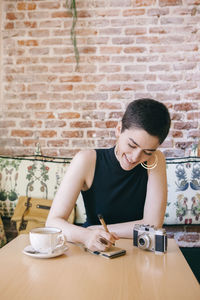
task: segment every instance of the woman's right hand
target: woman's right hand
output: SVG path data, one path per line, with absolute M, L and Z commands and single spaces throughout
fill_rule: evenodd
M 102 229 L 89 229 L 88 227 L 88 231 L 85 237 L 84 245 L 90 250 L 93 251 L 105 251 L 109 249 L 115 242 L 118 238 L 116 234 L 109 233 Z

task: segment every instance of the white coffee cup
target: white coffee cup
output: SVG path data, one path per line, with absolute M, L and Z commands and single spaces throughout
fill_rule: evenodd
M 65 242 L 65 238 L 63 234 L 62 233 L 61 229 L 52 227 L 39 227 L 41 228 L 36 228 L 32 229 L 29 233 L 29 238 L 31 245 L 34 249 L 36 251 L 42 253 L 51 253 L 56 250 L 63 246 Z

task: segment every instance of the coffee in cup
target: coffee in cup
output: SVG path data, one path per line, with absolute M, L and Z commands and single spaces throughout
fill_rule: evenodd
M 52 227 L 39 227 L 41 228 L 36 228 L 32 229 L 29 233 L 29 238 L 31 245 L 34 249 L 36 251 L 42 253 L 51 253 L 56 250 L 63 246 L 65 242 L 65 238 L 63 234 L 62 233 L 61 229 Z

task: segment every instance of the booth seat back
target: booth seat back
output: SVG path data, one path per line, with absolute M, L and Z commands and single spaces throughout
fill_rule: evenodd
M 24 196 L 48 199 L 52 200 L 55 195 L 63 177 L 70 163 L 71 159 L 65 158 L 55 158 L 42 156 L 26 157 L 4 157 L 0 156 L 0 216 L 12 217 L 15 208 L 18 200 L 19 196 Z M 167 168 L 168 194 L 167 207 L 164 222 L 165 225 L 184 224 L 200 224 L 200 157 L 187 157 L 183 158 L 166 158 Z M 84 223 L 85 219 L 85 211 L 81 194 L 80 194 L 77 201 L 75 209 L 75 223 Z
M 41 156 L 27 157 L 4 157 L 0 156 L 0 215 L 6 217 L 12 217 L 18 200 L 20 196 L 23 196 L 53 200 L 65 173 L 70 163 L 71 159 L 65 158 L 57 158 Z M 85 217 L 83 209 L 84 208 L 81 196 L 80 194 L 75 209 L 75 222 L 80 223 L 84 222 Z
M 185 157 L 181 158 L 166 158 L 167 168 L 168 196 L 167 205 L 165 216 L 164 224 L 168 225 L 189 224 L 200 224 L 200 157 Z

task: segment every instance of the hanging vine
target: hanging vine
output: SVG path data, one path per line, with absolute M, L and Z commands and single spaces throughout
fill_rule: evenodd
M 71 39 L 74 49 L 75 56 L 76 62 L 76 70 L 78 69 L 79 63 L 79 51 L 77 45 L 76 33 L 75 28 L 77 21 L 77 15 L 76 4 L 76 0 L 66 0 L 66 6 L 70 11 L 72 14 L 73 19 L 72 23 L 71 32 Z

